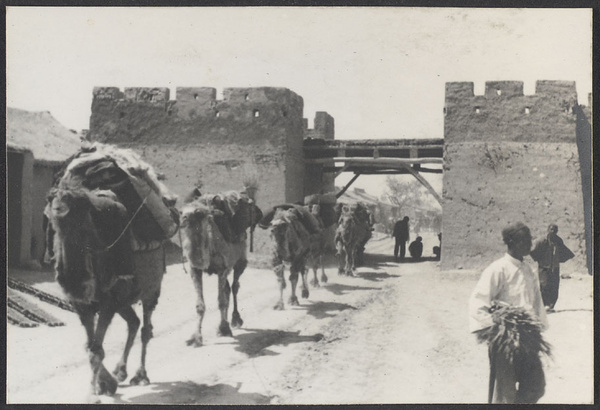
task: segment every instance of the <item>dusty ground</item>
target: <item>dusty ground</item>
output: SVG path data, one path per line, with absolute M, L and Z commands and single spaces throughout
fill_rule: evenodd
M 204 324 L 205 347 L 191 348 L 184 343 L 196 324 L 194 290 L 180 263 L 169 265 L 163 284 L 163 291 L 154 319 L 154 339 L 150 342 L 147 367 L 151 385 L 134 387 L 122 382 L 114 397 L 103 397 L 103 403 L 231 404 L 420 403 L 481 403 L 487 401 L 487 348 L 478 344 L 467 328 L 467 300 L 480 272 L 470 271 L 440 272 L 437 261 L 397 264 L 390 258 L 392 243 L 388 237 L 369 243 L 368 266 L 360 268 L 356 278 L 338 277 L 334 266 L 327 267 L 329 282 L 311 292 L 309 299 L 301 299 L 301 306 L 279 311 L 271 310 L 277 299 L 277 286 L 273 273 L 265 269 L 248 269 L 242 278 L 240 297 L 241 314 L 245 322 L 242 329 L 234 329 L 234 338 L 217 338 L 216 277 L 206 278 L 204 287 L 209 309 Z M 7 325 L 7 403 L 81 403 L 87 400 L 89 370 L 84 350 L 85 334 L 75 314 L 44 304 L 45 309 L 66 322 L 67 326 L 52 328 L 45 326 L 28 329 Z M 547 390 L 540 403 L 593 403 L 593 327 L 592 276 L 571 271 L 571 278 L 562 280 L 557 312 L 549 315 L 550 327 L 545 336 L 554 347 L 554 360 L 545 362 Z M 105 344 L 107 369 L 112 370 L 118 359 L 125 340 L 126 326 L 119 317 L 109 328 Z M 20 279 L 35 281 L 38 288 L 60 294 L 50 274 L 21 273 Z M 129 360 L 129 375 L 133 375 L 139 363 L 140 345 L 137 339 Z M 423 233 L 427 257 L 434 240 Z

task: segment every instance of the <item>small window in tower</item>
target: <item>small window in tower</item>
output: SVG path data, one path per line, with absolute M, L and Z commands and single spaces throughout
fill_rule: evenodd
M 249 95 L 247 94 L 245 94 L 245 101 L 249 101 Z
M 501 95 L 502 94 L 502 90 L 500 89 L 496 89 L 496 91 L 497 95 Z
M 215 117 L 218 117 L 216 118 L 220 117 L 220 112 L 218 111 L 215 112 Z
M 282 115 L 283 117 L 287 117 L 288 114 L 286 109 L 284 108 L 282 108 Z
M 194 94 L 194 99 L 196 100 L 200 99 L 199 98 L 198 94 Z
M 156 97 L 153 93 L 150 97 L 150 102 L 154 102 L 156 101 Z
M 443 109 L 443 115 L 446 116 L 447 114 L 447 109 L 445 106 Z
M 253 112 L 253 116 L 256 118 L 257 118 L 261 115 L 260 114 L 259 110 L 254 110 Z
M 530 107 L 525 107 L 525 114 L 530 114 Z
M 476 114 L 480 114 L 480 107 L 475 107 L 475 112 Z

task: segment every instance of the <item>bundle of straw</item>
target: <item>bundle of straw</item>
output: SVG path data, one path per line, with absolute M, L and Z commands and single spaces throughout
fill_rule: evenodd
M 525 308 L 494 302 L 490 310 L 494 324 L 490 327 L 478 333 L 477 337 L 479 342 L 487 342 L 494 351 L 505 356 L 511 362 L 517 357 L 533 355 L 537 355 L 541 353 L 551 357 L 551 345 L 542 338 L 541 331 L 541 323 L 533 317 Z

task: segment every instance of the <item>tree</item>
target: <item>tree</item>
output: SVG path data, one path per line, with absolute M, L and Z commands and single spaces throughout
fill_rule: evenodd
M 388 189 L 385 194 L 392 203 L 400 209 L 401 214 L 406 214 L 405 209 L 409 208 L 413 209 L 422 207 L 425 203 L 425 197 L 429 194 L 426 188 L 420 183 L 414 179 L 407 181 L 402 180 L 395 177 L 389 176 L 385 178 Z

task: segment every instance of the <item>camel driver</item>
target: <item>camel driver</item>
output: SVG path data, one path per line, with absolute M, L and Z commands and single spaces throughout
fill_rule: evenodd
M 409 241 L 409 217 L 405 216 L 403 219 L 396 222 L 392 235 L 395 239 L 394 256 L 396 261 L 398 261 L 398 253 L 400 250 L 400 260 L 404 259 L 406 250 L 406 242 Z
M 411 256 L 414 260 L 418 260 L 420 259 L 422 255 L 423 249 L 422 237 L 421 236 L 417 236 L 416 240 L 410 243 L 409 248 L 409 252 Z
M 547 312 L 554 312 L 554 307 L 557 301 L 559 295 L 560 273 L 560 264 L 567 261 L 575 256 L 571 250 L 565 246 L 562 239 L 557 235 L 558 229 L 557 224 L 550 224 L 548 228 L 547 235 L 544 239 L 537 241 L 531 253 L 531 257 L 538 263 L 538 272 L 542 297 Z
M 483 272 L 469 300 L 469 327 L 471 332 L 475 332 L 479 339 L 488 341 L 490 365 L 489 403 L 535 403 L 543 396 L 545 389 L 545 379 L 539 352 L 543 348 L 523 349 L 519 347 L 531 334 L 535 334 L 535 347 L 547 346 L 541 337 L 541 331 L 547 329 L 548 325 L 537 276 L 523 259 L 531 251 L 532 239 L 529 228 L 518 221 L 502 230 L 502 238 L 507 247 L 507 254 L 490 264 Z M 508 311 L 513 315 L 510 319 L 497 313 Z M 522 333 L 522 323 L 529 333 Z M 524 317 L 524 322 L 517 321 Z M 513 334 L 508 331 L 514 329 Z

